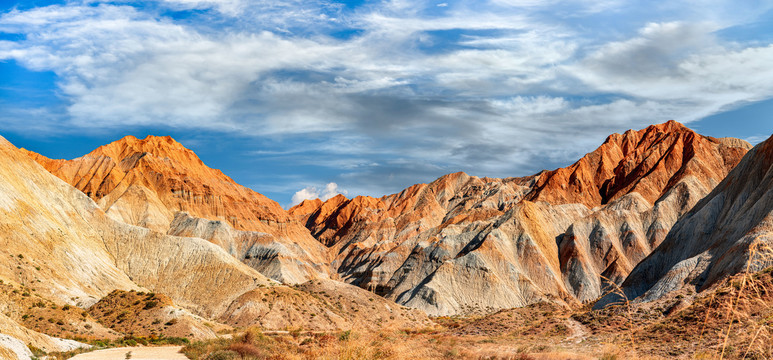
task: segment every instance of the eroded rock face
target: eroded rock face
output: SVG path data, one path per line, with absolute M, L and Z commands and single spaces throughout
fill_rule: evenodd
M 52 160 L 35 153 L 29 154 L 48 170 L 94 199 L 109 216 L 130 224 L 146 227 L 161 232 L 166 232 L 176 211 L 186 211 L 198 217 L 224 220 L 236 229 L 258 231 L 264 230 L 271 223 L 288 223 L 288 216 L 278 204 L 262 195 L 237 184 L 219 170 L 209 168 L 191 151 L 170 137 L 149 136 L 141 140 L 129 135 L 122 139 L 100 147 L 82 157 L 71 160 Z
M 606 204 L 627 194 L 635 192 L 651 204 L 661 198 L 669 189 L 689 175 L 702 180 L 709 179 L 717 184 L 750 148 L 749 144 L 737 139 L 718 139 L 702 136 L 672 120 L 663 124 L 650 126 L 642 130 L 610 135 L 600 147 L 582 158 L 571 166 L 539 174 L 533 189 L 526 198 L 533 201 L 543 200 L 552 204 L 581 203 L 591 208 Z
M 622 285 L 627 298 L 643 301 L 654 300 L 672 291 L 688 286 L 700 291 L 727 277 L 745 270 L 756 271 L 773 263 L 773 160 L 773 137 L 751 149 L 726 178 L 674 225 L 661 246 L 635 267 Z M 615 301 L 615 296 L 608 296 L 597 302 L 598 307 Z
M 4 139 L 0 137 L 0 235 L 0 255 L 3 259 L 0 268 L 0 279 L 23 285 L 34 284 L 39 295 L 66 303 L 89 305 L 113 289 L 140 289 L 117 265 L 103 243 L 99 230 L 90 221 L 94 213 L 101 212 L 95 203 L 81 192 L 52 175 Z M 37 279 L 46 279 L 39 283 Z
M 273 269 L 265 274 L 281 282 L 300 283 L 312 278 L 330 276 L 326 249 L 315 240 L 302 225 L 289 216 L 277 203 L 254 191 L 238 184 L 218 170 L 207 167 L 193 152 L 171 138 L 150 136 L 141 140 L 130 135 L 120 140 L 98 148 L 85 156 L 71 160 L 52 160 L 31 152 L 27 153 L 53 174 L 80 190 L 97 202 L 107 215 L 114 219 L 160 232 L 180 235 L 196 233 L 195 229 L 182 229 L 179 222 L 171 229 L 176 213 L 183 211 L 197 218 L 219 221 L 233 229 L 265 234 L 269 238 L 264 241 L 295 249 L 292 254 L 301 264 L 297 265 L 271 257 L 268 264 L 246 261 L 261 270 Z
M 270 234 L 261 232 L 234 230 L 225 222 L 192 217 L 184 212 L 178 212 L 171 224 L 168 234 L 178 236 L 202 238 L 220 246 L 233 256 L 267 276 L 283 283 L 292 284 L 303 283 L 312 277 L 307 274 L 320 274 L 314 277 L 327 277 L 325 271 L 329 267 L 310 261 L 316 256 L 307 252 L 305 247 L 293 242 L 282 242 Z
M 641 130 L 612 135 L 598 148 L 571 166 L 527 177 L 501 179 L 479 178 L 460 173 L 446 175 L 429 184 L 414 185 L 399 193 L 380 198 L 362 197 L 347 199 L 340 195 L 325 202 L 307 201 L 291 209 L 290 213 L 304 222 L 313 235 L 337 254 L 332 265 L 345 281 L 370 290 L 401 303 L 426 310 L 430 314 L 445 315 L 521 306 L 547 299 L 562 302 L 593 301 L 603 293 L 605 277 L 618 283 L 663 240 L 670 227 L 733 168 L 750 146 L 737 139 L 716 139 L 702 136 L 675 122 L 670 122 Z
M 585 302 L 595 300 L 611 289 L 608 282 L 620 284 L 634 267 L 661 243 L 674 223 L 705 195 L 711 190 L 716 179 L 687 176 L 682 179 L 651 206 L 640 194 L 635 192 L 627 194 L 611 202 L 589 216 L 574 222 L 560 238 L 559 247 L 563 275 L 567 285 L 578 300 Z
M 184 309 L 197 316 L 239 326 L 261 325 L 270 330 L 281 330 L 301 324 L 309 330 L 327 330 L 346 329 L 365 321 L 363 315 L 344 313 L 332 304 L 303 291 L 279 284 L 238 260 L 220 246 L 201 238 L 173 236 L 112 219 L 88 196 L 51 174 L 23 152 L 0 137 L 0 232 L 0 254 L 5 260 L 0 263 L 0 281 L 18 286 L 34 285 L 37 294 L 56 303 L 88 307 L 115 290 L 151 291 L 168 296 L 175 308 Z M 360 301 L 366 291 L 341 282 L 334 295 L 341 295 L 340 302 Z M 379 299 L 379 304 L 389 304 L 402 314 L 396 318 L 420 323 L 427 321 L 426 315 L 414 313 L 386 300 Z M 27 331 L 11 319 L 0 315 L 0 332 Z M 320 285 L 329 280 L 315 280 Z M 310 316 L 311 313 L 330 316 Z M 17 333 L 10 335 L 22 339 Z
M 0 253 L 5 259 L 16 258 L 0 267 L 0 278 L 23 285 L 35 284 L 38 294 L 58 302 L 81 306 L 89 306 L 113 290 L 152 290 L 169 295 L 176 303 L 205 316 L 217 315 L 242 293 L 254 288 L 273 286 L 278 284 L 237 260 L 219 247 L 203 239 L 169 236 L 146 228 L 130 225 L 111 219 L 89 197 L 51 174 L 4 139 L 0 138 L 0 203 L 3 213 L 0 219 L 1 240 Z

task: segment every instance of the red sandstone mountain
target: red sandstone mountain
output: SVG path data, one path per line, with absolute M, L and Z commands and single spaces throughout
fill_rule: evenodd
M 674 121 L 644 129 L 612 135 L 597 149 L 568 167 L 521 178 L 496 179 L 471 177 L 463 173 L 448 174 L 431 183 L 414 185 L 399 193 L 378 198 L 364 197 L 306 201 L 285 213 L 275 202 L 237 184 L 220 172 L 206 167 L 195 154 L 170 138 L 149 137 L 141 141 L 131 136 L 100 148 L 83 157 L 71 160 L 50 160 L 36 154 L 29 154 L 53 173 L 93 197 L 108 215 L 118 220 L 163 231 L 171 235 L 205 238 L 270 277 L 286 282 L 299 282 L 316 275 L 326 276 L 331 255 L 333 271 L 345 281 L 373 291 L 395 301 L 436 314 L 454 314 L 520 306 L 544 300 L 570 302 L 595 300 L 604 292 L 604 277 L 618 283 L 663 240 L 671 226 L 728 173 L 750 146 L 738 139 L 718 139 L 702 136 Z
M 611 134 L 602 145 L 570 166 L 538 174 L 533 189 L 525 198 L 532 201 L 546 201 L 552 204 L 581 203 L 590 208 L 605 204 L 635 191 L 652 204 L 686 176 L 694 176 L 700 179 L 721 180 L 749 149 L 748 145 L 737 139 L 718 139 L 701 136 L 673 120 L 663 124 L 650 126 L 640 131 L 629 130 L 622 134 Z
M 773 136 L 753 148 L 723 181 L 675 224 L 661 246 L 635 267 L 623 284 L 623 289 L 628 297 L 647 301 L 659 298 L 670 292 L 685 287 L 701 291 L 732 275 L 746 271 L 757 271 L 773 264 Z M 610 296 L 599 302 L 599 306 L 613 301 L 615 297 Z
M 298 283 L 314 277 L 327 277 L 326 252 L 301 224 L 292 219 L 279 204 L 252 190 L 238 184 L 219 170 L 207 167 L 196 154 L 170 137 L 149 136 L 141 140 L 130 135 L 117 141 L 100 147 L 88 154 L 72 160 L 52 160 L 32 152 L 27 153 L 52 173 L 94 199 L 109 216 L 120 221 L 175 235 L 202 237 L 220 244 L 229 243 L 227 250 L 239 259 L 259 260 L 254 267 L 270 277 L 287 283 Z M 220 221 L 209 223 L 185 222 L 193 228 L 185 228 L 178 223 L 171 229 L 176 213 L 183 211 L 196 218 Z M 234 236 L 253 239 L 248 243 L 232 240 Z M 252 235 L 237 234 L 230 230 L 252 233 Z M 208 230 L 206 226 L 217 227 L 221 231 Z
M 381 325 L 397 328 L 419 328 L 427 325 L 427 316 L 380 298 L 375 299 L 365 290 L 331 280 L 319 279 L 296 288 L 281 285 L 236 259 L 221 247 L 201 238 L 168 235 L 112 219 L 88 196 L 50 173 L 26 154 L 0 136 L 0 258 L 0 334 L 0 359 L 17 358 L 14 354 L 30 345 L 48 351 L 68 351 L 85 345 L 72 340 L 57 339 L 31 330 L 27 326 L 52 335 L 64 335 L 91 338 L 122 336 L 154 330 L 172 331 L 190 338 L 215 337 L 216 322 L 241 327 L 259 326 L 267 331 L 300 327 L 308 330 L 329 331 L 370 328 Z M 118 302 L 109 294 L 115 290 L 133 290 L 153 293 Z M 209 220 L 192 219 L 179 212 L 177 222 L 188 221 L 199 224 L 194 229 L 208 235 Z M 241 236 L 265 237 L 271 235 L 232 229 Z M 211 227 L 222 241 L 225 223 L 221 222 Z M 98 325 L 84 310 L 99 302 L 93 315 L 101 321 Z
M 176 211 L 185 211 L 197 217 L 223 220 L 237 230 L 268 231 L 267 223 L 286 223 L 290 220 L 279 204 L 254 191 L 237 184 L 219 170 L 209 168 L 191 151 L 170 137 L 149 136 L 141 140 L 129 135 L 117 141 L 100 147 L 86 155 L 72 160 L 52 160 L 35 153 L 30 155 L 48 170 L 94 199 L 105 209 L 126 222 L 158 230 L 166 231 Z M 136 201 L 145 202 L 148 206 L 142 210 L 132 205 Z
M 750 146 L 738 139 L 719 139 L 702 136 L 674 121 L 641 130 L 612 135 L 598 148 L 571 166 L 522 178 L 497 179 L 472 177 L 462 173 L 446 175 L 429 184 L 414 185 L 399 193 L 378 198 L 359 197 L 349 200 L 340 195 L 325 202 L 307 201 L 290 210 L 290 214 L 304 222 L 313 235 L 337 254 L 333 266 L 345 281 L 373 290 L 400 303 L 421 308 L 433 314 L 451 314 L 524 305 L 546 299 L 591 301 L 599 297 L 604 287 L 602 276 L 619 283 L 636 264 L 661 242 L 674 222 L 711 189 L 735 166 Z

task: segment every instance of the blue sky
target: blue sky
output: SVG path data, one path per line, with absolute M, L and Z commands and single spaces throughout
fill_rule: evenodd
M 329 197 L 339 192 L 380 196 L 457 170 L 480 176 L 519 176 L 566 165 L 599 145 L 608 134 L 674 119 L 710 136 L 735 136 L 757 143 L 771 135 L 773 98 L 773 1 L 566 1 L 540 0 L 438 1 L 167 0 L 147 1 L 1 1 L 0 13 L 0 133 L 15 144 L 55 158 L 74 158 L 125 135 L 171 135 L 198 154 L 209 165 L 286 206 L 307 197 Z

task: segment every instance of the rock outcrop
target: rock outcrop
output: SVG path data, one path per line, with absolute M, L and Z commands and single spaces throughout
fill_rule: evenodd
M 682 218 L 674 225 L 661 245 L 633 269 L 622 285 L 627 298 L 642 301 L 654 300 L 670 292 L 686 287 L 701 291 L 729 276 L 748 270 L 753 272 L 773 264 L 773 136 L 753 148 L 719 185 L 707 196 L 701 200 Z M 599 301 L 596 306 L 602 306 L 615 301 L 617 296 L 611 295 Z
M 100 147 L 81 157 L 71 160 L 50 160 L 38 154 L 30 153 L 32 157 L 52 173 L 83 192 L 96 201 L 106 213 L 117 220 L 163 232 L 167 230 L 176 211 L 186 211 L 198 217 L 223 220 L 236 229 L 268 232 L 271 223 L 287 223 L 289 219 L 285 211 L 275 202 L 258 193 L 239 185 L 220 171 L 206 166 L 195 153 L 168 136 L 163 137 L 149 136 L 141 140 L 130 135 L 119 140 Z
M 651 204 L 658 200 L 670 189 L 689 176 L 713 180 L 715 186 L 751 147 L 745 141 L 729 138 L 719 139 L 702 136 L 672 120 L 663 124 L 650 126 L 640 131 L 629 130 L 622 134 L 611 134 L 600 147 L 585 156 L 571 166 L 538 174 L 533 189 L 525 198 L 532 201 L 546 201 L 552 204 L 579 203 L 591 208 L 606 204 L 627 194 L 636 192 L 645 200 Z
M 52 160 L 32 152 L 27 153 L 52 173 L 92 198 L 107 215 L 116 220 L 164 233 L 169 231 L 177 212 L 183 211 L 197 218 L 219 221 L 229 228 L 263 234 L 263 243 L 270 243 L 283 248 L 282 252 L 262 252 L 261 262 L 246 257 L 248 253 L 228 250 L 231 254 L 263 271 L 265 275 L 282 282 L 299 283 L 312 278 L 329 276 L 328 261 L 325 248 L 309 235 L 307 230 L 275 202 L 252 190 L 237 184 L 222 172 L 208 167 L 191 151 L 170 137 L 149 136 L 141 140 L 130 135 L 122 139 L 100 147 L 88 154 L 72 160 Z M 183 229 L 178 221 L 170 234 L 196 233 L 195 229 Z M 292 257 L 295 261 L 285 261 L 286 256 Z M 246 244 L 240 248 L 250 249 Z
M 622 135 L 613 135 L 598 149 L 567 169 L 586 169 L 582 174 L 573 175 L 575 179 L 587 178 L 587 166 L 581 164 L 594 163 L 588 158 L 598 158 L 596 174 L 606 172 L 607 158 L 617 159 L 616 153 L 624 155 L 600 187 L 589 186 L 591 190 L 597 189 L 601 197 L 590 191 L 590 197 L 603 205 L 592 215 L 575 222 L 562 236 L 559 243 L 562 272 L 573 294 L 581 301 L 593 301 L 606 292 L 605 282 L 621 283 L 633 267 L 661 243 L 674 223 L 717 185 L 739 161 L 751 146 L 744 141 L 729 138 L 717 139 L 702 136 L 672 121 L 660 126 L 652 126 L 638 132 L 629 131 Z M 556 202 L 567 198 L 566 189 L 558 187 L 552 191 L 562 195 L 544 194 L 546 187 L 539 187 L 529 195 L 535 198 L 554 198 Z M 587 199 L 583 203 L 596 204 Z M 589 185 L 577 185 L 587 189 Z M 571 180 L 567 189 L 572 187 Z
M 184 309 L 197 316 L 239 326 L 261 325 L 270 330 L 280 330 L 300 324 L 310 330 L 331 330 L 351 328 L 362 315 L 342 313 L 332 305 L 306 292 L 279 284 L 233 257 L 221 247 L 201 238 L 172 236 L 112 219 L 88 196 L 51 174 L 19 149 L 0 137 L 0 232 L 0 254 L 6 261 L 0 263 L 0 280 L 31 291 L 60 305 L 67 304 L 87 308 L 116 289 L 143 292 L 150 291 L 168 296 L 175 308 Z M 342 302 L 358 300 L 346 298 L 350 292 L 365 291 L 346 284 L 341 284 L 345 289 L 336 291 Z M 428 320 L 422 313 L 397 318 L 414 319 L 419 322 Z M 395 311 L 407 313 L 411 311 L 392 303 Z M 9 325 L 7 330 L 0 322 L 0 332 L 13 330 Z
M 146 228 L 130 225 L 111 219 L 86 195 L 51 174 L 4 139 L 0 139 L 0 228 L 3 234 L 0 245 L 0 255 L 9 260 L 0 269 L 0 277 L 25 286 L 34 286 L 37 293 L 60 303 L 82 306 L 89 306 L 113 290 L 153 290 L 170 296 L 176 303 L 201 314 L 216 316 L 240 294 L 253 288 L 272 286 L 276 283 L 232 257 L 221 248 L 203 239 L 169 236 Z
M 26 328 L 3 314 L 0 314 L 0 359 L 15 359 L 7 355 L 13 354 L 17 356 L 21 359 L 29 359 L 29 354 L 28 344 L 47 352 L 64 352 L 71 351 L 76 349 L 89 347 L 89 345 L 72 340 L 57 338 Z
M 340 195 L 323 202 L 307 201 L 290 210 L 290 214 L 303 221 L 315 237 L 337 254 L 332 265 L 344 281 L 370 290 L 401 303 L 426 310 L 430 314 L 445 315 L 521 306 L 547 299 L 562 302 L 593 301 L 603 293 L 605 279 L 619 283 L 637 263 L 662 241 L 671 226 L 730 171 L 750 147 L 748 143 L 735 139 L 718 139 L 702 136 L 674 121 L 640 130 L 611 135 L 600 147 L 569 167 L 521 178 L 494 179 L 469 176 L 463 173 L 446 175 L 429 184 L 414 185 L 399 193 L 380 198 L 358 197 L 349 200 Z
M 233 256 L 265 275 L 284 283 L 295 284 L 305 282 L 317 269 L 314 263 L 310 263 L 303 246 L 293 242 L 282 242 L 270 234 L 261 232 L 235 230 L 223 221 L 195 218 L 184 212 L 178 212 L 171 224 L 168 234 L 178 236 L 202 238 L 220 246 Z
M 95 213 L 101 212 L 95 203 L 81 192 L 52 175 L 4 139 L 0 138 L 0 236 L 0 255 L 4 260 L 0 270 L 0 279 L 23 285 L 34 285 L 40 295 L 63 302 L 88 306 L 113 289 L 141 289 L 116 264 L 103 242 L 100 232 L 92 221 Z

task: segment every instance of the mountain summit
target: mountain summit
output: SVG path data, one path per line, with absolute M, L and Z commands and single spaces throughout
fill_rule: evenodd
M 94 199 L 111 216 L 122 221 L 160 231 L 167 231 L 176 211 L 185 211 L 202 218 L 223 220 L 238 230 L 266 231 L 266 222 L 285 223 L 289 221 L 288 216 L 278 203 L 252 190 L 238 184 L 219 170 L 207 167 L 194 152 L 168 136 L 150 136 L 140 140 L 133 136 L 127 136 L 119 140 L 100 147 L 81 157 L 71 160 L 50 160 L 38 154 L 30 153 L 33 158 L 58 177 L 64 180 Z
M 735 165 L 751 146 L 741 140 L 730 138 L 717 139 L 700 135 L 676 121 L 671 120 L 663 124 L 653 125 L 639 131 L 629 130 L 622 134 L 611 134 L 601 146 L 570 166 L 538 174 L 533 189 L 525 198 L 532 201 L 546 201 L 552 204 L 581 203 L 590 208 L 606 204 L 632 192 L 638 192 L 646 202 L 653 203 L 677 183 L 690 176 L 709 181 L 703 185 L 713 186 Z
M 543 300 L 590 301 L 597 299 L 605 288 L 604 277 L 619 284 L 639 260 L 647 256 L 663 239 L 672 225 L 729 173 L 751 146 L 743 141 L 702 136 L 674 121 L 639 130 L 610 135 L 600 147 L 570 166 L 526 177 L 501 179 L 480 178 L 461 173 L 446 175 L 429 184 L 417 184 L 398 193 L 379 198 L 357 197 L 351 200 L 338 196 L 323 202 L 303 202 L 289 212 L 305 223 L 311 233 L 336 254 L 333 267 L 345 281 L 372 290 L 399 303 L 424 309 L 430 314 L 445 315 L 522 306 Z
M 661 245 L 635 267 L 623 284 L 623 290 L 630 299 L 638 298 L 645 301 L 657 299 L 672 291 L 687 287 L 701 291 L 732 275 L 745 271 L 757 271 L 773 263 L 773 136 L 753 148 L 723 181 L 709 194 L 699 202 L 681 219 L 677 222 Z M 609 296 L 598 303 L 599 307 L 614 300 L 614 296 Z
M 278 203 L 250 189 L 238 184 L 220 171 L 206 166 L 195 153 L 170 137 L 149 136 L 144 139 L 129 136 L 98 148 L 88 154 L 72 160 L 52 160 L 32 152 L 27 153 L 52 173 L 94 199 L 107 215 L 116 220 L 172 235 L 201 237 L 219 245 L 236 257 L 274 279 L 289 283 L 299 283 L 312 278 L 329 276 L 326 251 L 302 225 L 287 215 Z

